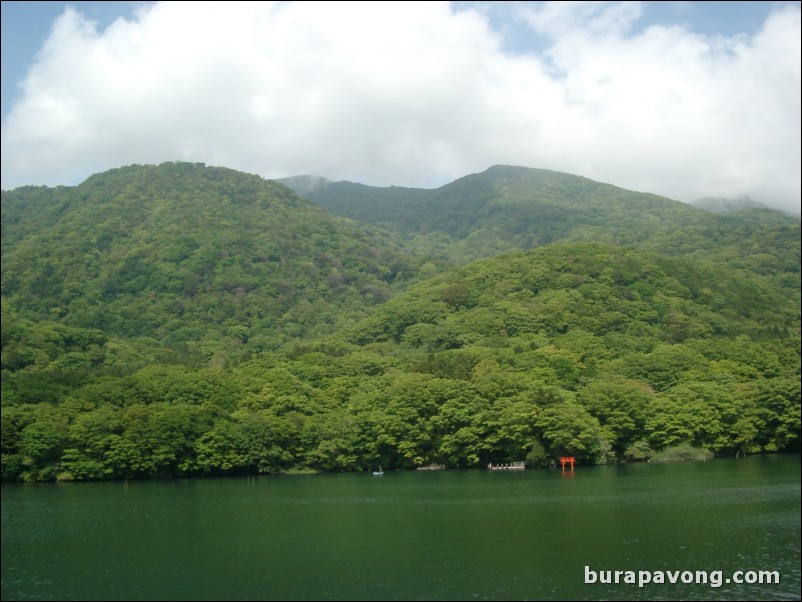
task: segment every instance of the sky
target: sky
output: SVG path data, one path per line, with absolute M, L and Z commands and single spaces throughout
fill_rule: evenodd
M 3 2 L 2 7 L 2 186 L 78 184 L 91 174 L 122 165 L 180 160 L 224 166 L 271 178 L 308 174 L 381 186 L 436 187 L 499 163 L 551 169 L 683 201 L 712 196 L 749 198 L 799 215 L 801 191 L 800 2 L 157 2 Z

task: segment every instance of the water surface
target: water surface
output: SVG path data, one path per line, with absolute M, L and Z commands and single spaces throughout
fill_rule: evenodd
M 664 465 L 649 464 L 578 468 L 574 473 L 548 470 L 500 473 L 482 471 L 386 472 L 383 477 L 355 474 L 160 481 L 2 485 L 2 599 L 232 599 L 338 600 L 477 599 L 676 599 L 709 600 L 764 599 L 800 599 L 800 457 L 785 456 Z M 779 570 L 781 584 L 663 585 L 585 584 L 585 565 L 594 570 L 722 571 L 725 578 L 740 570 Z

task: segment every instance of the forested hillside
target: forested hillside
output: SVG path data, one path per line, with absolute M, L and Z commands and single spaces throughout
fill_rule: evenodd
M 555 242 L 600 242 L 638 247 L 677 257 L 686 256 L 718 262 L 723 261 L 738 269 L 752 269 L 764 275 L 775 275 L 793 293 L 798 277 L 800 220 L 770 209 L 751 209 L 723 215 L 716 215 L 679 202 L 655 195 L 630 191 L 577 176 L 546 170 L 496 165 L 484 172 L 467 176 L 437 189 L 429 190 L 396 187 L 380 188 L 345 182 L 332 182 L 314 178 L 289 178 L 285 182 L 332 213 L 374 224 L 402 236 L 413 250 L 459 263 L 514 250 L 524 250 Z
M 520 213 L 493 212 L 477 199 L 488 178 L 468 176 L 452 189 L 454 208 L 464 195 L 463 217 L 432 206 L 432 224 L 455 220 L 447 236 L 514 242 L 498 216 L 544 216 L 517 226 L 536 248 L 449 267 L 450 254 L 426 255 L 426 220 L 412 215 L 404 228 L 365 215 L 366 224 L 331 217 L 279 184 L 229 170 L 182 163 L 114 169 L 73 188 L 24 188 L 2 193 L 2 473 L 4 480 L 135 478 L 285 471 L 408 468 L 433 462 L 465 467 L 522 459 L 537 467 L 564 453 L 587 463 L 643 459 L 664 448 L 685 443 L 724 454 L 770 452 L 800 448 L 799 223 L 778 213 L 753 208 L 719 217 L 663 200 L 608 187 L 606 205 L 625 213 L 608 225 L 564 173 L 564 191 L 551 178 L 553 214 L 531 200 L 526 177 L 508 184 L 504 203 L 523 206 Z M 544 241 L 544 231 L 565 242 Z
M 371 235 L 365 228 L 325 214 L 281 185 L 232 170 L 182 163 L 157 166 L 132 166 L 95 175 L 76 188 L 23 188 L 3 193 L 2 250 L 2 295 L 22 317 L 37 321 L 54 320 L 73 327 L 92 328 L 127 339 L 154 337 L 166 345 L 206 354 L 216 346 L 222 355 L 276 348 L 289 339 L 327 333 L 336 321 L 363 315 L 366 308 L 387 299 L 394 283 L 416 277 L 420 261 L 397 251 L 401 243 Z

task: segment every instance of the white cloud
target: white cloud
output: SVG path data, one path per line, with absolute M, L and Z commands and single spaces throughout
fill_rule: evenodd
M 63 14 L 23 84 L 23 95 L 2 125 L 2 186 L 67 183 L 116 165 L 177 160 L 205 161 L 274 177 L 310 173 L 377 184 L 433 186 L 499 162 L 556 169 L 684 200 L 710 195 L 744 195 L 800 212 L 800 11 L 795 6 L 774 12 L 754 37 L 705 37 L 679 27 L 654 27 L 632 33 L 642 7 L 636 3 L 566 3 L 509 6 L 510 18 L 522 19 L 550 44 L 543 55 L 512 54 L 478 9 L 454 11 L 447 3 L 203 3 L 163 2 L 143 9 L 134 21 L 119 20 L 102 33 L 71 8 Z

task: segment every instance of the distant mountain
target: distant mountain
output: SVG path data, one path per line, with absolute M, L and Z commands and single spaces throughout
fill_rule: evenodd
M 655 195 L 630 191 L 577 176 L 547 170 L 495 165 L 484 172 L 467 176 L 434 190 L 394 187 L 374 187 L 348 182 L 334 182 L 308 176 L 281 181 L 332 213 L 373 224 L 404 236 L 415 249 L 462 262 L 515 249 L 526 249 L 561 240 L 603 241 L 619 244 L 647 244 L 660 252 L 681 253 L 685 251 L 671 239 L 679 228 L 704 248 L 710 231 L 720 229 L 716 217 L 683 203 Z
M 433 190 L 392 186 L 388 187 L 377 187 L 346 181 L 334 181 L 315 176 L 303 175 L 276 180 L 292 189 L 298 194 L 313 201 L 330 213 L 372 224 L 405 235 L 415 235 L 424 225 L 420 224 L 420 214 L 426 201 L 432 197 Z
M 547 170 L 495 165 L 484 172 L 466 176 L 440 188 L 431 190 L 396 187 L 379 188 L 348 182 L 315 181 L 322 185 L 303 187 L 305 196 L 331 213 L 372 224 L 399 235 L 414 252 L 461 263 L 514 250 L 525 250 L 556 242 L 589 242 L 630 245 L 673 256 L 700 257 L 777 277 L 793 288 L 797 261 L 788 262 L 788 257 L 799 257 L 800 221 L 776 211 L 759 209 L 717 215 L 683 203 L 651 194 L 630 191 L 577 176 Z M 305 180 L 288 179 L 283 181 L 300 191 Z
M 566 238 L 579 229 L 602 226 L 606 228 L 630 229 L 634 226 L 658 225 L 668 217 L 679 225 L 703 220 L 705 216 L 680 203 L 654 195 L 634 192 L 568 174 L 546 170 L 498 165 L 478 174 L 468 175 L 440 188 L 431 190 L 396 187 L 379 188 L 346 182 L 328 182 L 323 186 L 301 188 L 306 181 L 282 180 L 332 213 L 371 223 L 410 236 L 441 233 L 458 241 L 473 237 L 488 243 L 487 237 L 477 234 L 483 230 L 490 230 L 507 240 L 505 248 L 512 244 L 526 248 Z M 475 252 L 492 254 L 491 249 L 480 249 Z

